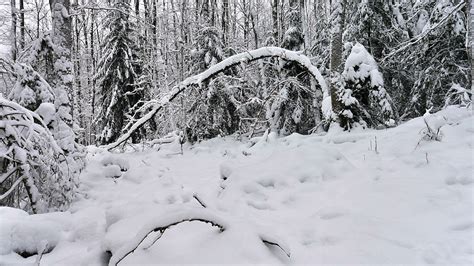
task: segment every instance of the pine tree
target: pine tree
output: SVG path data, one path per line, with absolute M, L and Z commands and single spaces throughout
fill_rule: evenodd
M 143 87 L 137 84 L 141 71 L 140 63 L 138 59 L 138 48 L 134 39 L 135 28 L 129 18 L 130 7 L 127 0 L 116 0 L 113 6 L 115 10 L 109 13 L 106 18 L 105 22 L 111 31 L 106 35 L 102 52 L 102 56 L 99 62 L 97 80 L 98 78 L 100 99 L 99 98 L 100 109 L 98 116 L 98 122 L 102 131 L 98 141 L 104 144 L 112 142 L 118 138 L 126 122 L 133 114 L 133 110 L 137 109 L 136 105 L 141 103 L 145 94 Z M 133 139 L 137 141 L 140 136 L 135 135 Z

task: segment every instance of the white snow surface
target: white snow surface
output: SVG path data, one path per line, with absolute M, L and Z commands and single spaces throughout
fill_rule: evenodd
M 41 259 L 41 265 L 107 265 L 106 250 L 112 251 L 115 259 L 137 245 L 141 238 L 155 228 L 179 221 L 195 218 L 211 220 L 223 226 L 226 230 L 197 221 L 184 222 L 171 227 L 152 245 L 160 232 L 152 232 L 134 252 L 125 257 L 118 265 L 165 264 L 269 264 L 273 265 L 324 264 L 411 264 L 470 265 L 474 264 L 473 170 L 474 118 L 472 110 L 453 107 L 434 114 L 446 121 L 440 128 L 443 134 L 442 141 L 420 141 L 425 124 L 422 116 L 385 131 L 354 129 L 351 133 L 332 129 L 325 135 L 304 136 L 295 134 L 280 139 L 273 134 L 247 141 L 237 141 L 231 137 L 213 139 L 191 146 L 185 146 L 183 155 L 175 153 L 178 143 L 162 145 L 160 150 L 131 151 L 114 155 L 100 148 L 89 148 L 89 165 L 81 175 L 80 196 L 68 212 L 33 215 L 0 207 L 0 264 L 35 263 L 36 255 L 25 259 L 12 252 L 12 247 L 36 249 L 42 237 L 56 247 Z M 128 163 L 127 170 L 117 179 L 108 178 L 103 167 L 123 164 Z M 34 230 L 43 232 L 32 240 L 28 239 Z M 262 239 L 279 244 L 281 248 L 264 243 Z M 55 233 L 48 231 L 52 223 L 57 224 Z M 197 198 L 207 207 L 202 207 Z

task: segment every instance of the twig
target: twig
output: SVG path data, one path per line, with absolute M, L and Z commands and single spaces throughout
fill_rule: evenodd
M 197 194 L 194 194 L 193 197 L 203 208 L 207 208 L 206 204 L 199 198 Z
M 269 245 L 272 245 L 276 246 L 282 250 L 289 259 L 291 255 L 292 254 L 288 251 L 287 251 L 282 247 L 278 243 L 274 242 L 261 238 L 262 242 Z

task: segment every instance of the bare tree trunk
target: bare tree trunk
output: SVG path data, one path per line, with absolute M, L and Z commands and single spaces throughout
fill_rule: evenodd
M 300 5 L 299 3 L 300 8 L 301 22 L 301 26 L 303 37 L 303 42 L 302 46 L 303 50 L 305 49 L 308 44 L 309 46 L 309 40 L 308 38 L 309 36 L 307 28 L 308 23 L 306 11 L 305 0 L 300 0 Z
M 210 17 L 211 22 L 210 25 L 212 26 L 216 26 L 216 14 L 217 16 L 216 12 L 217 7 L 216 0 L 210 0 L 210 5 L 211 15 L 211 19 Z
M 94 36 L 95 12 L 94 9 L 91 12 L 91 21 L 90 42 L 90 52 L 92 63 L 92 68 L 94 72 L 96 69 L 96 59 L 95 55 Z M 95 114 L 95 104 L 96 86 L 96 82 L 95 78 L 92 78 L 92 82 L 91 101 L 91 120 L 94 120 Z M 90 144 L 95 143 L 95 135 L 92 134 L 92 132 L 95 132 L 95 127 L 96 126 L 92 125 L 89 133 L 89 140 Z
M 205 25 L 209 25 L 211 21 L 210 20 L 209 4 L 209 0 L 203 0 L 202 4 L 201 15 L 201 20 Z
M 16 61 L 18 48 L 17 47 L 17 37 L 16 33 L 17 23 L 17 17 L 16 13 L 17 13 L 15 0 L 12 0 L 10 1 L 11 5 L 11 15 L 12 19 L 11 26 L 11 40 L 12 44 L 11 51 L 13 61 Z
M 234 23 L 232 23 L 233 27 L 232 26 L 233 30 L 233 35 L 232 35 L 234 40 L 236 39 L 237 33 L 237 1 L 232 2 L 234 3 L 233 8 L 233 15 Z
M 249 16 L 248 3 L 247 1 L 249 0 L 242 0 L 242 5 L 244 16 L 244 28 L 243 26 L 244 42 L 245 46 L 248 50 L 249 47 L 248 45 L 249 41 L 248 39 L 249 29 Z
M 468 31 L 467 38 L 466 42 L 467 42 L 468 55 L 470 56 L 471 70 L 471 89 L 474 90 L 474 21 L 472 15 L 474 12 L 474 8 L 470 0 L 466 0 L 467 2 L 466 6 L 467 22 Z
M 284 33 L 285 33 L 285 24 L 284 22 L 285 16 L 284 9 L 285 11 L 284 4 L 285 0 L 280 0 L 279 3 L 280 3 L 279 12 L 279 31 L 280 37 L 279 35 L 280 41 L 280 42 L 282 41 Z
M 279 0 L 273 0 L 272 9 L 272 13 L 273 31 L 273 38 L 274 38 L 276 43 L 279 44 L 280 42 L 279 33 L 279 29 L 278 24 L 279 26 L 278 12 Z
M 82 95 L 81 76 L 81 59 L 80 30 L 79 25 L 86 22 L 81 20 L 83 16 L 75 16 L 74 31 L 75 38 L 74 49 L 74 66 L 75 88 L 75 92 L 74 97 L 75 101 L 72 103 L 73 111 L 78 103 L 79 102 L 75 99 L 82 100 Z M 79 124 L 81 128 L 83 127 L 82 112 L 82 108 L 77 108 L 77 116 Z M 78 0 L 75 0 L 76 4 L 78 4 Z
M 68 66 L 67 62 L 71 63 L 72 61 L 71 53 L 73 41 L 72 40 L 72 16 L 70 16 L 70 0 L 49 0 L 52 18 L 52 39 L 55 44 L 65 49 L 53 60 L 59 62 L 60 62 L 62 66 L 59 70 L 55 68 L 56 63 L 49 67 L 50 73 L 47 80 L 56 91 L 57 99 L 61 101 L 59 109 L 64 109 L 62 118 L 66 124 L 72 128 L 73 122 L 73 105 L 71 105 L 71 96 L 74 97 L 74 94 L 72 90 L 72 79 L 65 80 L 62 78 L 72 74 L 72 70 L 70 65 Z M 71 117 L 68 117 L 64 114 L 68 112 Z
M 19 0 L 20 16 L 20 48 L 22 48 L 22 50 L 25 46 L 25 23 L 24 4 L 24 0 Z
M 135 14 L 138 20 L 139 16 L 139 10 L 140 2 L 139 0 L 135 0 Z
M 222 28 L 223 34 L 222 39 L 224 46 L 227 46 L 228 45 L 229 37 L 229 0 L 223 0 L 222 5 L 222 9 L 223 13 L 222 18 Z
M 195 20 L 197 23 L 200 19 L 200 2 L 199 0 L 195 0 Z
M 330 74 L 331 78 L 330 83 L 330 89 L 332 105 L 333 112 L 337 115 L 341 110 L 342 108 L 338 99 L 337 94 L 337 80 L 342 71 L 342 34 L 344 29 L 345 7 L 346 5 L 345 0 L 335 0 L 332 4 L 331 8 L 333 13 L 331 14 L 333 22 L 332 27 L 331 47 L 330 56 Z
M 180 33 L 182 40 L 181 46 L 182 46 L 188 42 L 189 38 L 187 30 L 186 30 L 188 22 L 187 21 L 187 6 L 188 0 L 181 0 L 183 1 L 178 1 L 178 5 L 180 8 L 180 15 L 181 13 L 180 23 L 179 28 L 180 26 Z
M 250 13 L 250 17 L 252 24 L 252 30 L 254 35 L 255 49 L 259 48 L 258 47 L 258 37 L 257 26 L 255 20 L 256 20 L 254 14 L 252 13 Z

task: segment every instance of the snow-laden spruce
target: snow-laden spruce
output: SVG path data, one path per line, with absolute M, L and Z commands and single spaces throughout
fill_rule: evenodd
M 99 103 L 100 107 L 95 122 L 100 132 L 98 138 L 99 144 L 106 144 L 114 141 L 120 136 L 123 127 L 133 114 L 133 109 L 138 108 L 145 99 L 145 94 L 144 87 L 138 84 L 142 69 L 138 57 L 138 46 L 133 38 L 137 38 L 135 25 L 129 20 L 130 4 L 124 1 L 116 1 L 114 4 L 114 12 L 109 12 L 105 18 L 105 25 L 111 29 L 105 37 L 102 48 L 103 53 L 98 63 L 98 70 L 96 76 L 99 86 Z M 140 136 L 137 131 L 133 137 L 136 142 Z
M 354 127 L 356 123 L 361 125 L 370 127 L 391 126 L 395 124 L 394 120 L 395 116 L 392 106 L 392 101 L 384 87 L 383 78 L 373 57 L 368 52 L 362 44 L 356 43 L 352 48 L 350 53 L 344 65 L 344 70 L 342 74 L 342 85 L 338 90 L 338 99 L 342 104 L 343 110 L 338 114 L 342 126 L 346 129 Z

